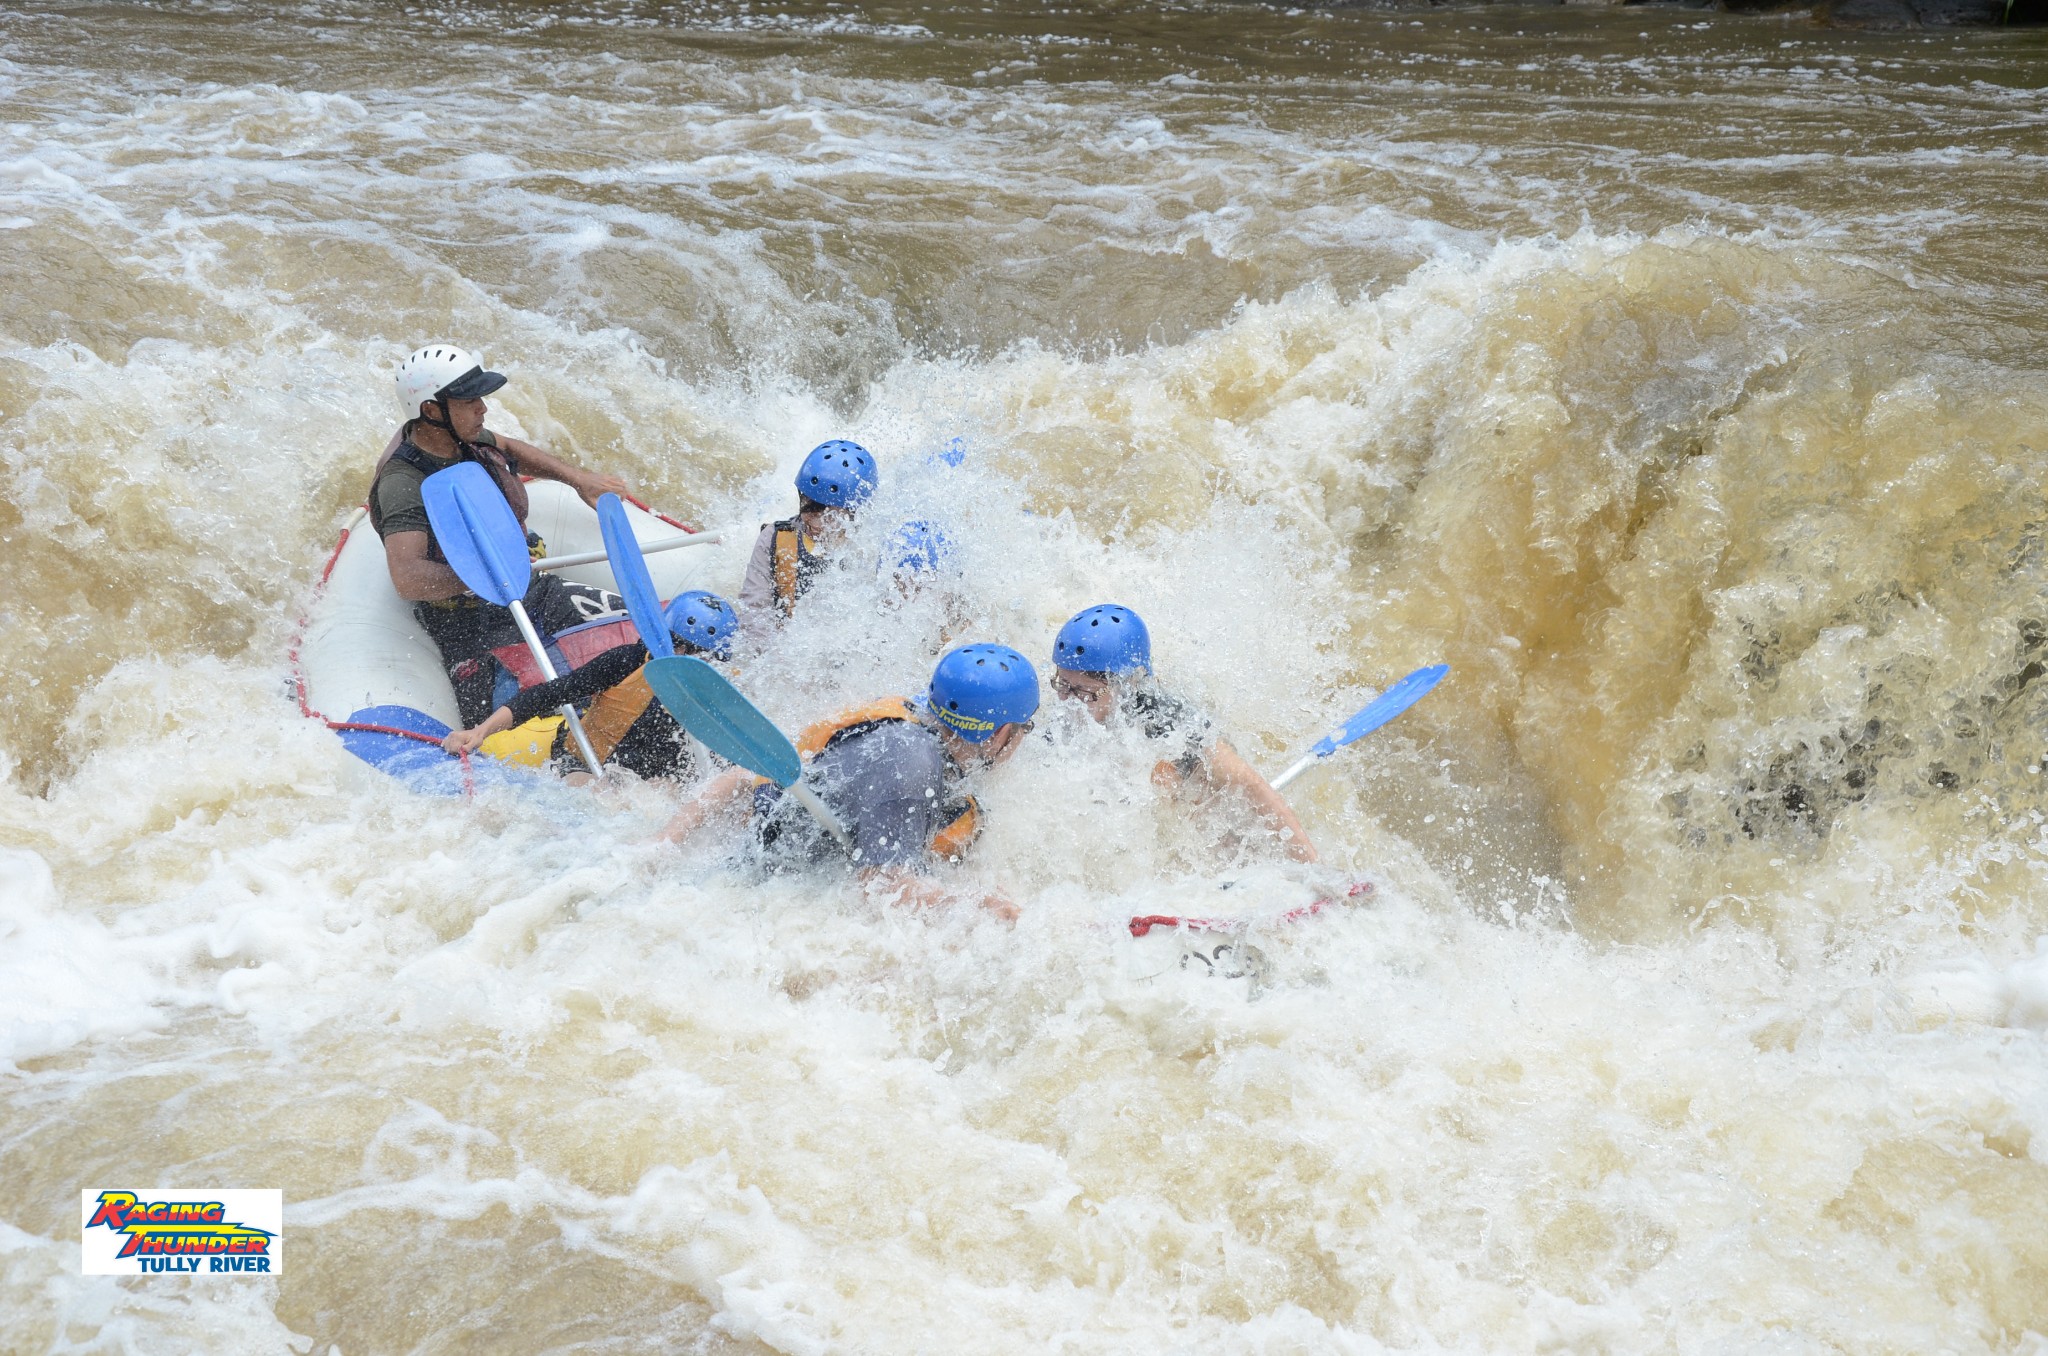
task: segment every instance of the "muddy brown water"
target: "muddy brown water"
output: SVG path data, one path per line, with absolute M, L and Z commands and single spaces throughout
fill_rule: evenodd
M 345 5 L 16 5 L 0 16 L 0 633 L 0 1351 L 469 1351 L 2037 1351 L 2048 1328 L 2048 839 L 2044 464 L 2048 438 L 2048 35 L 1827 30 L 1806 16 L 1530 7 L 1413 13 L 1207 5 Z M 464 341 L 510 375 L 493 422 L 623 476 L 668 510 L 729 531 L 727 590 L 805 448 L 844 435 L 876 449 L 885 488 L 851 548 L 874 555 L 904 519 L 940 520 L 963 543 L 952 613 L 850 569 L 744 670 L 750 692 L 791 725 L 917 681 L 959 627 L 1044 659 L 1065 616 L 1112 597 L 1152 622 L 1161 674 L 1269 771 L 1404 671 L 1442 658 L 1452 680 L 1294 795 L 1328 869 L 1288 872 L 1242 819 L 1158 798 L 1143 743 L 1045 711 L 1042 738 L 981 788 L 992 826 L 956 883 L 1017 898 L 1021 921 L 905 914 L 832 875 L 758 878 L 727 839 L 656 849 L 669 788 L 411 796 L 352 760 L 284 695 L 293 630 L 395 417 L 390 368 L 433 339 Z M 79 1190 L 159 1186 L 283 1187 L 286 1270 L 277 1278 L 81 1278 L 71 1212 Z M 1275 915 L 1353 877 L 1375 882 L 1370 904 L 1255 934 L 1257 977 L 1209 979 L 1122 939 L 1134 913 Z

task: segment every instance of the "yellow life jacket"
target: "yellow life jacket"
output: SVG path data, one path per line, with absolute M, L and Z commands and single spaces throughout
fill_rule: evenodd
M 814 758 L 838 741 L 888 721 L 918 722 L 918 717 L 909 699 L 888 696 L 806 726 L 795 741 L 799 754 L 806 759 Z M 934 832 L 928 846 L 933 853 L 949 861 L 959 860 L 981 831 L 981 809 L 975 797 L 967 796 L 949 803 L 941 810 L 946 822 Z
M 512 728 L 487 737 L 480 746 L 480 752 L 501 761 L 536 768 L 545 766 L 550 759 L 556 741 L 565 723 L 560 715 L 548 715 L 535 718 Z

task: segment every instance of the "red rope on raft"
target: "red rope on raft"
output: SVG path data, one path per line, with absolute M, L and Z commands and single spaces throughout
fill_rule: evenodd
M 439 746 L 442 740 L 421 732 L 378 724 L 355 722 L 337 722 L 331 721 L 323 721 L 331 730 L 373 732 L 401 737 Z
M 299 617 L 288 652 L 297 702 L 303 716 L 319 720 L 331 730 L 375 732 L 440 745 L 440 740 L 418 732 L 374 724 L 333 721 L 310 707 L 305 676 L 300 659 L 300 650 L 312 603 L 317 600 L 328 583 L 339 557 L 351 534 L 345 527 L 322 570 L 306 615 Z M 474 795 L 474 778 L 468 754 L 458 755 L 462 764 L 465 794 Z
M 688 534 L 695 534 L 701 530 L 682 522 L 654 508 L 634 496 L 628 494 L 622 496 L 626 501 L 664 522 Z
M 634 496 L 628 493 L 619 495 L 622 499 L 663 522 L 693 536 L 701 530 L 672 517 Z M 531 483 L 539 478 L 534 476 L 521 474 L 520 478 L 523 483 Z
M 1333 898 L 1323 898 L 1263 920 L 1190 918 L 1168 915 L 1152 915 L 1132 918 L 1127 926 L 1133 938 L 1143 938 L 1155 927 L 1224 932 L 1237 932 L 1249 929 L 1256 922 L 1284 923 L 1317 914 L 1342 902 Z M 1345 898 L 1350 899 L 1370 893 L 1374 886 L 1369 882 L 1356 882 L 1347 889 Z

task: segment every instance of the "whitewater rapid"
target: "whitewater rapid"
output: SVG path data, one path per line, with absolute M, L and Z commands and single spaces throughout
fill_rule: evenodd
M 0 1352 L 2026 1351 L 2048 1350 L 2048 731 L 2044 143 L 2036 38 L 1854 35 L 1693 11 L 1302 14 L 1207 4 L 1021 13 L 830 5 L 396 6 L 21 7 L 0 21 L 0 1184 Z M 1148 785 L 1146 749 L 1058 711 L 982 791 L 991 825 L 958 883 L 1012 894 L 1020 920 L 881 908 L 835 876 L 755 878 L 723 839 L 655 846 L 674 792 L 647 784 L 413 796 L 353 759 L 291 700 L 291 640 L 391 427 L 390 368 L 430 339 L 468 343 L 511 377 L 491 422 L 627 479 L 659 508 L 725 533 L 725 590 L 808 447 L 843 435 L 876 450 L 884 485 L 853 546 L 872 555 L 901 520 L 941 519 L 962 541 L 959 615 L 847 571 L 740 675 L 786 726 L 919 682 L 942 635 L 1006 642 L 1039 660 L 1073 611 L 1116 599 L 1151 622 L 1161 672 L 1269 773 L 1403 672 L 1442 659 L 1452 677 L 1413 712 L 1290 790 L 1327 866 L 1280 868 L 1226 814 L 1180 814 Z M 72 1215 L 81 1189 L 281 1187 L 288 1268 L 274 1279 L 81 1277 Z M 1254 978 L 1159 967 L 1122 926 L 1134 914 L 1277 914 L 1361 878 L 1372 893 L 1312 919 L 1257 928 Z

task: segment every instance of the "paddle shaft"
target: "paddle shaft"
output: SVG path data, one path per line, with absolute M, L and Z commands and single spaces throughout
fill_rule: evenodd
M 1318 762 L 1318 755 L 1310 754 L 1302 758 L 1272 780 L 1269 784 L 1275 791 L 1280 790 Z
M 827 805 L 800 781 L 784 789 L 844 848 L 851 848 L 851 839 L 843 824 Z
M 557 675 L 545 648 L 527 615 L 521 601 L 514 599 L 508 607 L 545 680 L 553 681 Z M 558 709 L 566 721 L 581 757 L 594 776 L 603 777 L 602 766 L 591 745 L 573 706 L 565 703 Z
M 534 571 L 547 571 L 606 561 L 610 558 L 607 551 L 601 550 L 545 558 L 532 564 Z M 706 533 L 668 539 L 641 546 L 644 555 L 694 546 L 721 543 L 723 538 L 721 533 Z

